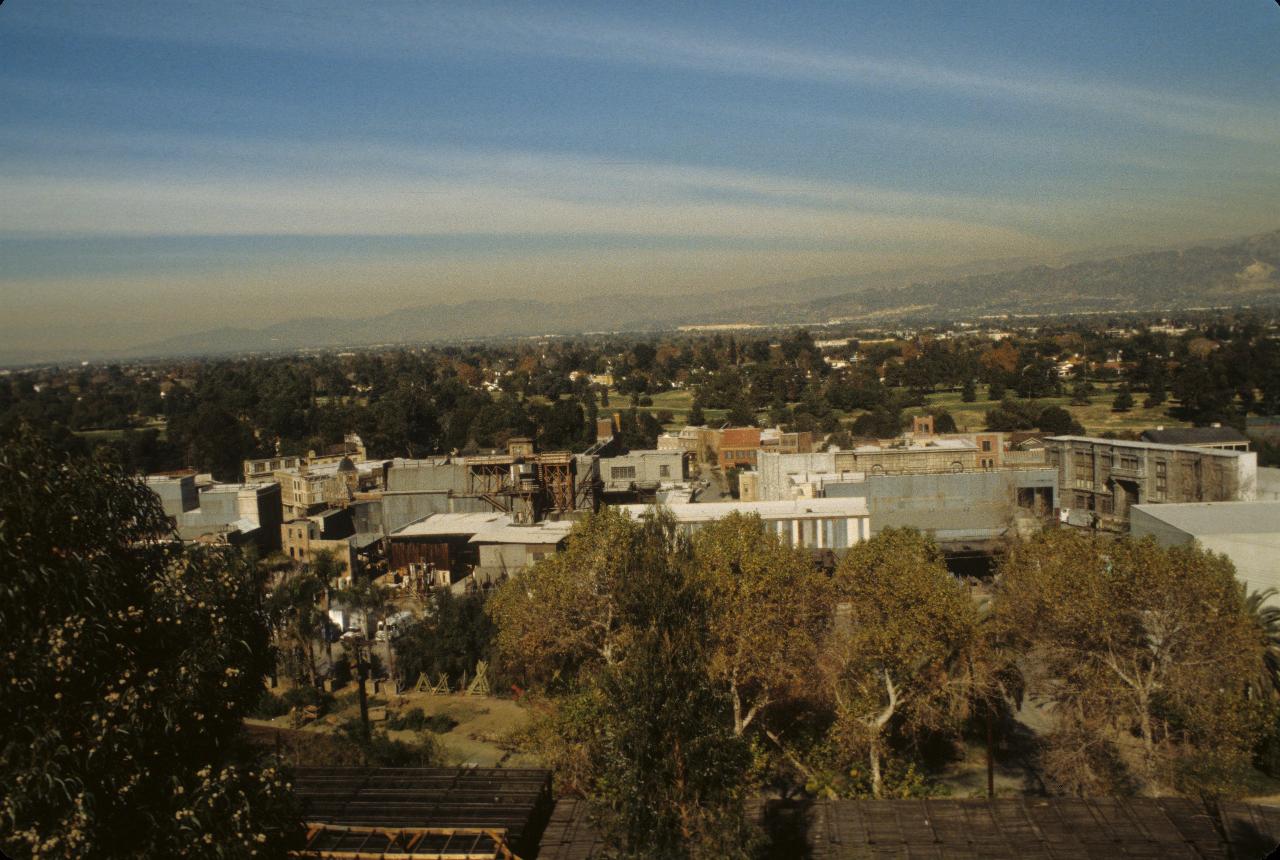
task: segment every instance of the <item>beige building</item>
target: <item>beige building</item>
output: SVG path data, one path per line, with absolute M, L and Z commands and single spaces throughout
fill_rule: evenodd
M 349 538 L 322 539 L 322 525 L 313 518 L 298 518 L 284 523 L 281 527 L 282 551 L 292 559 L 302 564 L 309 563 L 316 553 L 324 551 L 332 554 L 342 570 L 342 577 L 349 579 L 358 568 L 354 547 Z
M 1137 504 L 1255 500 L 1257 491 L 1257 455 L 1253 452 L 1073 436 L 1059 436 L 1046 439 L 1048 465 L 1057 469 L 1064 520 L 1079 525 L 1099 524 L 1127 529 L 1130 507 Z

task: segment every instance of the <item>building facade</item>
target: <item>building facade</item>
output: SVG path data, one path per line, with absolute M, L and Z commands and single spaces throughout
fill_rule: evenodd
M 1046 438 L 1047 463 L 1057 470 L 1065 521 L 1075 525 L 1090 525 L 1128 530 L 1130 508 L 1136 504 L 1220 501 L 1253 501 L 1257 494 L 1257 453 L 1075 436 L 1059 436 Z

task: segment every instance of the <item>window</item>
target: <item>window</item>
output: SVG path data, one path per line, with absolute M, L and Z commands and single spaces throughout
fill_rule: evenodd
M 635 467 L 628 466 L 624 467 L 615 466 L 611 468 L 610 474 L 612 480 L 619 480 L 634 479 L 636 475 Z
M 1137 471 L 1139 468 L 1139 459 L 1135 456 L 1122 456 L 1120 458 L 1120 468 L 1129 471 Z
M 982 450 L 984 453 L 992 451 L 992 445 L 991 440 L 985 440 L 985 438 L 982 442 Z
M 1074 462 L 1074 474 L 1075 480 L 1091 483 L 1093 479 L 1093 469 L 1091 460 L 1078 457 Z
M 670 465 L 660 465 L 659 470 L 659 474 L 661 478 L 666 478 L 670 477 Z

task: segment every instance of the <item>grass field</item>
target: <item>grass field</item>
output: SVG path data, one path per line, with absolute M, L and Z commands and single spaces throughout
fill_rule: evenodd
M 115 429 L 87 430 L 73 430 L 73 434 L 91 441 L 115 441 L 124 438 L 126 429 Z M 159 430 L 158 437 L 164 440 L 166 432 L 166 425 L 164 421 L 151 421 L 142 427 L 130 428 L 135 430 L 150 429 Z
M 1097 392 L 1088 406 L 1072 406 L 1069 397 L 1053 397 L 1036 400 L 1041 407 L 1062 406 L 1085 427 L 1087 433 L 1095 435 L 1109 431 L 1120 432 L 1139 431 L 1161 425 L 1170 427 L 1188 426 L 1187 422 L 1170 417 L 1168 413 L 1168 403 L 1153 409 L 1142 408 L 1143 395 L 1135 392 L 1136 407 L 1125 413 L 1112 412 L 1111 404 L 1115 395 L 1115 387 L 1097 382 Z M 978 399 L 971 403 L 964 403 L 959 392 L 940 392 L 927 397 L 929 407 L 942 407 L 952 414 L 960 431 L 971 432 L 984 429 L 986 412 L 998 404 L 987 399 L 986 388 L 978 389 Z M 692 404 L 693 392 L 686 389 L 666 391 L 653 395 L 653 405 L 643 408 L 654 413 L 667 409 L 673 413 L 674 421 L 666 425 L 670 429 L 684 426 Z M 627 408 L 631 398 L 610 391 L 610 409 Z M 705 408 L 704 413 L 709 421 L 722 420 L 728 410 Z M 854 411 L 849 413 L 837 412 L 844 419 L 854 419 L 862 412 Z M 907 416 L 924 413 L 923 407 L 905 410 Z
M 1111 412 L 1111 404 L 1115 395 L 1114 388 L 1097 384 L 1098 391 L 1088 406 L 1072 406 L 1069 397 L 1042 398 L 1036 401 L 1043 407 L 1062 406 L 1085 427 L 1087 434 L 1096 435 L 1108 431 L 1139 431 L 1161 425 L 1169 427 L 1190 425 L 1167 415 L 1168 402 L 1158 408 L 1146 409 L 1142 407 L 1143 394 L 1135 393 L 1136 406 L 1127 413 Z M 958 430 L 968 432 L 984 429 L 985 423 L 985 412 L 998 405 L 986 399 L 986 388 L 979 388 L 976 402 L 963 403 L 959 392 L 942 392 L 928 397 L 929 406 L 946 408 L 955 420 Z M 908 414 L 920 414 L 925 410 L 917 409 L 908 410 Z

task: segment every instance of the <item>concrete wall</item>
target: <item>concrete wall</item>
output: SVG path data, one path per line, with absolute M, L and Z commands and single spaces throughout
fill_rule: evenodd
M 385 533 L 389 534 L 430 514 L 442 513 L 491 512 L 493 507 L 479 498 L 463 496 L 453 496 L 446 492 L 388 492 L 384 493 L 381 502 L 381 523 Z
M 974 541 L 998 538 L 1011 528 L 1018 513 L 1018 493 L 1019 489 L 1049 491 L 1057 498 L 1057 472 L 1048 468 L 950 474 L 869 476 L 865 480 L 826 484 L 826 497 L 865 497 L 871 516 L 871 530 L 873 534 L 890 527 L 911 527 L 931 533 L 938 541 Z
M 166 515 L 174 517 L 199 506 L 199 499 L 193 476 L 188 475 L 180 478 L 172 478 L 165 476 L 147 477 L 146 483 L 159 499 Z
M 648 451 L 637 451 L 615 457 L 601 458 L 599 462 L 600 475 L 605 484 L 605 489 L 626 489 L 633 483 L 651 483 L 679 481 L 683 478 L 683 452 L 676 450 L 650 450 Z M 614 469 L 634 469 L 634 477 L 614 477 Z M 662 474 L 662 467 L 666 467 L 667 475 Z
M 1273 501 L 1280 500 L 1280 468 L 1272 467 L 1258 467 L 1257 472 L 1257 501 Z
M 457 461 L 447 463 L 433 460 L 420 460 L 416 461 L 396 461 L 387 471 L 387 491 L 449 492 L 462 493 L 467 491 L 467 470 L 464 463 Z

